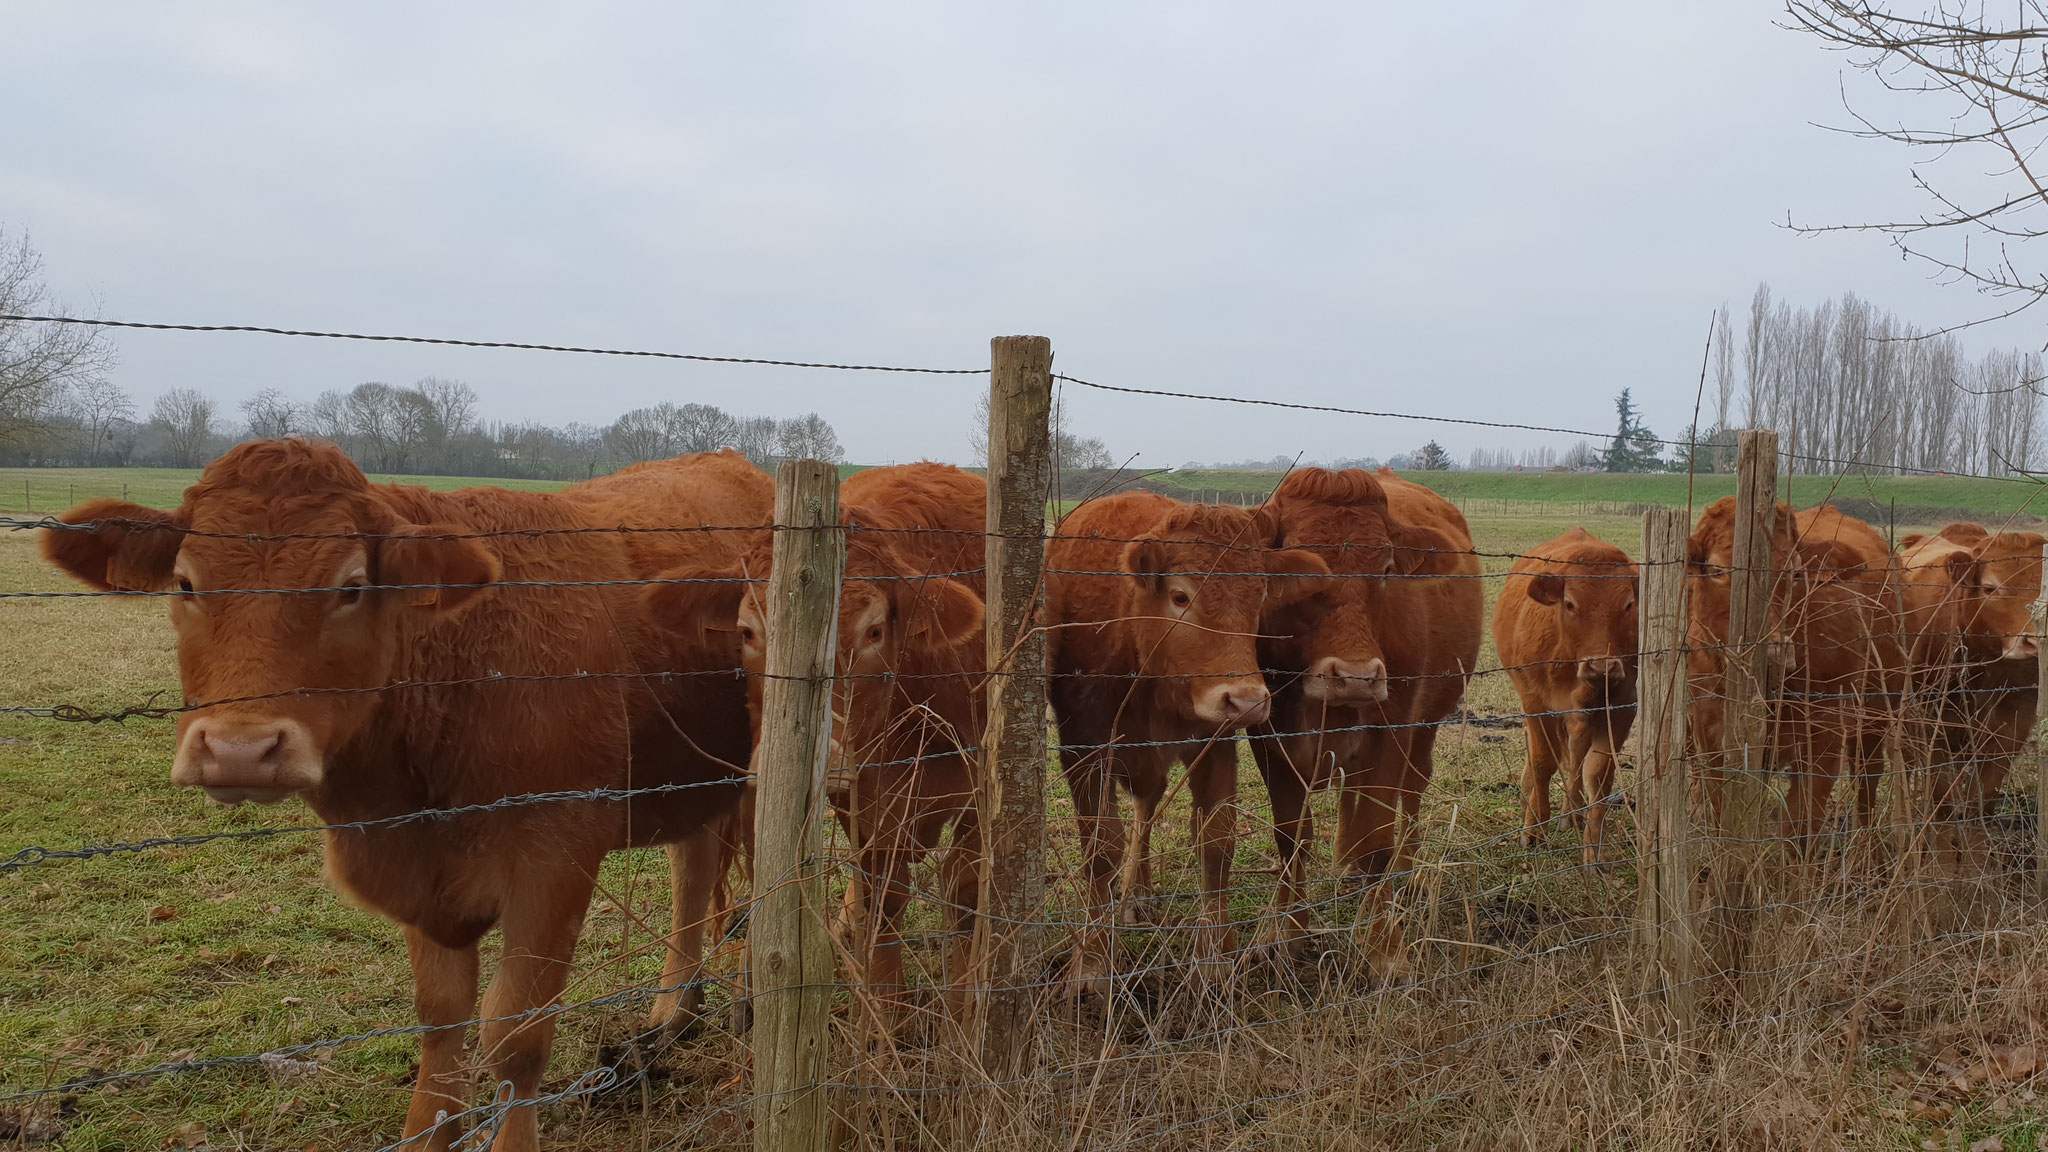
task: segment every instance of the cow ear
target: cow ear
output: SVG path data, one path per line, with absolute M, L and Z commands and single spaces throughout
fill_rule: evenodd
M 484 595 L 501 576 L 501 565 L 495 555 L 475 536 L 453 526 L 400 524 L 378 543 L 377 582 L 389 586 L 441 585 L 408 589 L 406 603 L 410 606 L 445 612 L 460 611 Z
M 1166 573 L 1168 561 L 1165 547 L 1159 539 L 1149 537 L 1136 540 L 1127 545 L 1123 553 L 1122 564 L 1124 570 L 1156 586 Z
M 1556 573 L 1543 573 L 1534 576 L 1528 583 L 1527 587 L 1530 598 L 1540 604 L 1554 606 L 1562 601 L 1564 589 L 1564 577 Z
M 1945 562 L 1951 582 L 1960 587 L 1974 586 L 1979 580 L 1979 560 L 1970 552 L 1958 550 L 1947 557 Z
M 1331 571 L 1327 563 L 1315 553 L 1300 549 L 1283 549 L 1266 552 L 1264 566 L 1269 577 L 1268 597 L 1283 605 L 1295 604 L 1327 590 L 1332 584 Z
M 1707 549 L 1705 543 L 1696 537 L 1688 538 L 1687 551 L 1687 565 L 1690 575 L 1707 575 Z
M 1898 539 L 1897 549 L 1902 552 L 1909 551 L 1915 547 L 1927 537 L 1922 534 L 1910 534 Z
M 1255 538 L 1261 546 L 1269 548 L 1281 548 L 1285 541 L 1284 527 L 1275 500 L 1270 500 L 1252 510 Z
M 982 599 L 962 583 L 949 578 L 897 583 L 910 601 L 907 612 L 899 611 L 899 618 L 907 620 L 907 634 L 912 637 L 930 636 L 940 645 L 950 647 L 963 644 L 979 636 L 984 621 L 985 609 Z
M 1868 570 L 1868 562 L 1849 565 L 1822 571 L 1822 581 L 1848 582 L 1861 576 Z
M 169 586 L 186 525 L 181 515 L 118 500 L 100 499 L 78 505 L 58 518 L 64 523 L 91 527 L 42 530 L 41 548 L 45 559 L 96 590 L 155 591 Z
M 1412 575 L 1431 568 L 1439 555 L 1465 551 L 1431 528 L 1396 523 L 1389 525 L 1389 534 L 1394 546 L 1395 566 L 1401 574 Z
M 749 585 L 744 571 L 736 565 L 723 569 L 688 566 L 665 571 L 642 594 L 643 607 L 654 625 L 673 634 L 703 643 L 713 631 L 735 631 L 742 602 Z

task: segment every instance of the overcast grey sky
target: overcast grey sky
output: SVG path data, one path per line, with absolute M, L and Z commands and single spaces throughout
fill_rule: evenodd
M 1851 289 L 1924 325 L 1988 312 L 1983 299 L 1934 284 L 1873 235 L 1798 237 L 1783 220 L 1849 221 L 1917 209 L 1902 151 L 1837 135 L 1844 59 L 1775 26 L 1772 0 L 1667 0 L 1663 3 L 1223 4 L 1109 4 L 453 5 L 7 4 L 0 72 L 0 224 L 30 230 L 59 294 L 120 319 L 285 326 L 935 366 L 985 365 L 988 336 L 1023 331 L 1052 337 L 1059 369 L 1101 382 L 1603 429 L 1616 390 L 1634 387 L 1655 430 L 1674 435 L 1688 422 L 1708 313 L 1725 300 L 1739 313 L 1759 279 L 1803 305 Z M 658 399 L 712 401 L 741 414 L 823 412 L 856 460 L 964 459 L 977 379 L 813 372 L 218 335 L 124 333 L 119 381 L 142 400 L 186 384 L 234 402 L 267 385 L 295 394 L 438 373 L 471 381 L 493 418 L 599 422 Z M 1455 451 L 1560 438 L 1079 392 L 1068 399 L 1075 424 L 1150 467 L 1226 457 L 1388 455 L 1435 436 Z M 2038 345 L 2035 325 L 2008 325 L 1968 339 Z

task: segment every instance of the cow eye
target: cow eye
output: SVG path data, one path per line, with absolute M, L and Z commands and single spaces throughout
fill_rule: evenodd
M 337 596 L 338 602 L 341 607 L 350 607 L 356 605 L 360 600 L 365 583 L 361 577 L 349 579 L 339 590 Z
M 755 630 L 749 626 L 741 626 L 740 632 L 743 643 L 750 645 L 755 642 Z
M 1562 601 L 1563 608 L 1568 612 L 1577 612 L 1577 605 L 1568 598 Z
M 1191 604 L 1191 598 L 1187 592 L 1176 588 L 1171 594 L 1170 600 L 1173 606 L 1178 609 L 1187 609 Z
M 883 628 L 879 625 L 874 625 L 869 628 L 867 635 L 867 641 L 871 644 L 879 644 L 883 637 Z
M 189 579 L 180 576 L 178 581 L 179 591 L 185 595 L 190 595 L 194 593 L 194 587 Z

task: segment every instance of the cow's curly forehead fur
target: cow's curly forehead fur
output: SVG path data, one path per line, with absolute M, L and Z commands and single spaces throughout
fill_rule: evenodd
M 1309 549 L 1324 559 L 1336 571 L 1369 571 L 1392 542 L 1389 530 L 1390 511 L 1385 488 L 1375 476 L 1361 469 L 1330 470 L 1310 467 L 1290 473 L 1259 513 L 1270 526 L 1266 534 L 1271 545 Z
M 181 552 L 205 568 L 208 582 L 219 587 L 285 580 L 323 582 L 349 554 L 374 550 L 374 542 L 350 538 L 354 534 L 387 532 L 398 520 L 387 503 L 374 494 L 363 472 L 334 445 L 293 439 L 257 441 L 240 445 L 216 460 L 186 492 L 177 517 L 197 534 L 186 536 Z M 242 532 L 256 538 L 281 536 L 340 537 L 335 539 L 236 539 Z
M 1167 511 L 1147 532 L 1165 548 L 1173 570 L 1193 575 L 1222 576 L 1253 575 L 1265 577 L 1258 524 L 1252 514 L 1240 508 L 1217 505 L 1181 505 Z

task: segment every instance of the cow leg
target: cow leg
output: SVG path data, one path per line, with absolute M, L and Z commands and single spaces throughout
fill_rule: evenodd
M 1270 920 L 1259 929 L 1259 940 L 1284 954 L 1295 952 L 1308 933 L 1301 911 L 1301 888 L 1307 860 L 1306 846 L 1314 843 L 1313 815 L 1307 802 L 1309 788 L 1305 772 L 1296 764 L 1291 741 L 1273 738 L 1253 740 L 1253 755 L 1264 780 L 1273 812 L 1275 842 L 1280 866 Z M 1313 749 L 1302 749 L 1304 754 L 1314 756 Z
M 1195 757 L 1188 769 L 1192 804 L 1190 836 L 1198 850 L 1203 882 L 1203 912 L 1197 929 L 1196 958 L 1207 978 L 1218 979 L 1223 973 L 1225 960 L 1233 946 L 1227 891 L 1236 838 L 1237 740 L 1220 738 Z
M 1573 719 L 1571 738 L 1572 758 L 1585 793 L 1582 862 L 1587 868 L 1600 869 L 1604 867 L 1605 816 L 1609 797 L 1613 790 L 1616 763 L 1612 743 L 1612 735 L 1604 714 L 1596 713 L 1586 717 Z
M 1565 743 L 1559 729 L 1559 717 L 1529 715 L 1524 721 L 1527 746 L 1526 762 L 1521 784 L 1525 819 L 1520 841 L 1525 849 L 1534 849 L 1543 839 L 1552 816 L 1550 785 Z M 1524 700 L 1525 711 L 1532 713 L 1542 710 Z
M 1111 955 L 1108 921 L 1112 906 L 1112 879 L 1121 869 L 1124 836 L 1117 809 L 1109 748 L 1077 749 L 1061 748 L 1061 762 L 1074 804 L 1086 868 L 1087 915 L 1077 934 L 1070 975 L 1078 990 L 1107 992 Z M 1087 740 L 1091 744 L 1104 744 L 1108 741 Z
M 403 1133 L 408 1140 L 432 1133 L 413 1147 L 438 1152 L 449 1148 L 461 1132 L 458 1124 L 437 1125 L 440 1116 L 462 1113 L 468 1106 L 470 1079 L 463 1065 L 463 1046 L 467 1029 L 460 1024 L 473 1018 L 477 999 L 479 960 L 475 944 L 459 949 L 443 947 L 409 925 L 404 933 L 414 977 L 416 1010 L 420 1024 L 441 1029 L 423 1034 L 419 1070 Z
M 711 905 L 714 892 L 723 887 L 723 874 L 729 862 L 726 849 L 715 827 L 707 827 L 678 843 L 667 845 L 671 883 L 671 926 L 665 942 L 665 961 L 658 994 L 647 1019 L 648 1041 L 659 1044 L 674 1040 L 695 1022 L 701 1002 L 701 975 L 706 925 L 711 922 Z
M 859 991 L 869 1002 L 874 1019 L 885 1034 L 893 1033 L 901 1018 L 904 995 L 903 944 L 900 933 L 901 917 L 911 895 L 910 874 L 915 853 L 906 841 L 908 829 L 892 829 L 860 854 L 859 867 L 869 877 L 868 897 L 855 924 L 856 954 L 861 957 L 862 979 Z
M 1170 762 L 1160 749 L 1145 749 L 1126 759 L 1127 779 L 1132 798 L 1133 813 L 1124 863 L 1119 918 L 1125 923 L 1136 923 L 1151 919 L 1150 899 L 1153 891 L 1153 866 L 1151 842 L 1158 809 L 1167 789 Z
M 981 891 L 981 868 L 984 855 L 977 811 L 970 806 L 957 814 L 951 844 L 941 865 L 940 886 L 947 905 L 946 918 L 952 936 L 946 956 L 949 1008 L 957 1018 L 963 1018 L 975 974 L 975 935 Z M 1014 925 L 991 925 L 994 932 L 1014 931 Z
M 1794 861 L 1810 861 L 1817 847 L 1827 804 L 1841 771 L 1844 754 L 1843 740 L 1839 732 L 1818 733 L 1811 743 L 1808 756 L 1793 760 L 1795 766 L 1786 794 L 1786 824 L 1784 830 Z M 1825 723 L 1839 723 L 1831 717 Z M 1809 733 L 1815 727 L 1808 724 Z
M 491 1068 L 499 1102 L 535 1099 L 546 1070 L 556 1023 L 555 1016 L 539 1012 L 557 999 L 565 986 L 602 852 L 593 853 L 582 859 L 555 857 L 550 867 L 514 877 L 514 898 L 504 914 L 502 958 L 484 1000 L 481 1050 Z M 502 1114 L 492 1152 L 539 1152 L 538 1117 L 533 1106 L 511 1108 Z
M 1345 874 L 1364 881 L 1364 899 L 1358 916 L 1369 965 L 1382 980 L 1391 983 L 1405 979 L 1411 970 L 1405 955 L 1405 944 L 1392 899 L 1395 879 L 1388 874 L 1403 854 L 1405 751 L 1396 737 L 1384 732 L 1367 733 L 1381 754 L 1366 757 L 1363 771 L 1348 779 L 1341 797 L 1336 853 L 1338 866 Z

